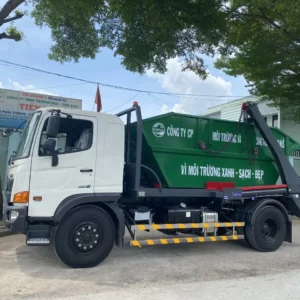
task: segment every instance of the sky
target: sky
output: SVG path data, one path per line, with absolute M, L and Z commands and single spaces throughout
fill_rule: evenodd
M 105 48 L 100 50 L 95 60 L 87 59 L 82 59 L 77 63 L 71 62 L 62 64 L 48 59 L 50 48 L 53 43 L 50 30 L 46 27 L 40 28 L 35 25 L 33 19 L 28 15 L 19 20 L 15 21 L 15 25 L 24 32 L 25 38 L 20 42 L 4 39 L 0 40 L 0 59 L 15 63 L 75 77 L 91 80 L 96 82 L 149 91 L 180 93 L 191 93 L 211 96 L 194 98 L 188 97 L 178 97 L 166 95 L 150 95 L 146 93 L 140 93 L 105 87 L 100 85 L 100 90 L 102 101 L 103 112 L 116 113 L 131 106 L 134 101 L 138 101 L 142 109 L 143 116 L 148 117 L 172 111 L 195 114 L 199 114 L 205 111 L 208 107 L 217 105 L 226 101 L 250 95 L 245 87 L 246 83 L 242 77 L 231 77 L 213 67 L 214 59 L 205 57 L 205 62 L 208 67 L 209 75 L 206 80 L 201 80 L 197 75 L 190 71 L 182 72 L 179 58 L 170 59 L 167 64 L 168 70 L 165 74 L 158 74 L 150 70 L 142 75 L 128 71 L 122 66 L 120 57 L 114 57 L 113 52 Z M 93 84 L 79 84 L 80 82 L 73 80 L 18 68 L 5 66 L 0 62 L 0 87 L 10 89 L 57 95 L 82 100 L 84 110 L 93 110 L 97 85 Z M 222 98 L 213 97 L 213 95 L 230 96 Z M 6 1 L 0 0 L 0 8 Z

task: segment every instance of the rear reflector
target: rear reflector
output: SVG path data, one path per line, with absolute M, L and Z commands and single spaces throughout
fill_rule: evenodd
M 235 186 L 234 182 L 207 182 L 205 186 L 205 189 L 210 190 L 217 190 L 221 191 L 226 188 L 234 188 Z

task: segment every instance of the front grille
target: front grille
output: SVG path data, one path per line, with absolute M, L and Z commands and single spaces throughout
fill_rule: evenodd
M 11 192 L 6 191 L 5 193 L 5 197 L 6 199 L 5 198 L 7 205 L 10 201 L 11 197 Z
M 7 178 L 6 183 L 6 191 L 11 192 L 12 190 L 14 179 L 11 179 Z
M 6 183 L 6 187 L 5 194 L 7 205 L 10 202 L 11 198 L 11 196 L 13 185 L 14 180 L 12 179 L 7 178 Z

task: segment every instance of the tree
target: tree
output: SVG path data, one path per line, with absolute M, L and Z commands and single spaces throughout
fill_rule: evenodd
M 203 59 L 204 55 L 208 56 L 221 55 L 215 66 L 234 76 L 242 75 L 246 80 L 251 93 L 273 101 L 274 105 L 282 107 L 294 106 L 292 118 L 300 121 L 300 86 L 299 82 L 300 30 L 300 0 L 294 0 L 159 0 L 71 0 L 31 0 L 33 7 L 32 15 L 39 26 L 48 26 L 51 30 L 54 43 L 50 50 L 49 58 L 60 62 L 73 61 L 77 62 L 82 57 L 93 59 L 102 47 L 106 47 L 113 50 L 115 55 L 121 58 L 122 64 L 130 71 L 142 73 L 151 68 L 158 72 L 165 72 L 167 59 L 181 56 L 183 70 L 192 70 L 205 79 L 207 75 L 207 68 Z M 20 0 L 11 0 L 7 2 L 23 2 Z
M 0 31 L 0 40 L 3 39 L 12 39 L 16 41 L 20 41 L 23 37 L 23 33 L 16 28 L 13 24 L 14 21 L 19 19 L 23 17 L 26 13 L 17 9 L 21 4 L 25 2 L 25 0 L 8 0 L 0 10 L 0 27 L 4 25 L 5 24 L 10 23 L 11 25 L 3 32 Z M 13 11 L 14 12 L 14 16 L 10 16 L 10 15 Z
M 172 0 L 130 0 L 90 0 L 88 6 L 86 1 L 75 0 L 71 3 L 67 0 L 41 0 L 36 4 L 33 14 L 37 24 L 41 26 L 46 25 L 50 27 L 55 44 L 51 49 L 50 58 L 61 62 L 74 60 L 78 61 L 80 57 L 94 58 L 101 47 L 107 47 L 113 50 L 116 56 L 120 56 L 123 64 L 128 70 L 141 73 L 150 67 L 159 72 L 166 72 L 166 61 L 170 58 L 178 56 L 183 58 L 183 70 L 191 69 L 204 79 L 207 73 L 203 59 L 203 55 L 213 56 L 218 53 L 222 58 L 217 60 L 216 66 L 232 76 L 243 75 L 247 81 L 251 93 L 273 100 L 274 105 L 284 107 L 294 106 L 293 116 L 294 120 L 300 120 L 300 85 L 299 81 L 300 31 L 300 0 L 234 0 L 230 1 L 220 0 L 196 0 L 192 1 Z
M 228 29 L 224 45 L 217 50 L 223 54 L 222 58 L 217 61 L 216 67 L 224 70 L 227 74 L 235 76 L 242 75 L 249 84 L 250 92 L 255 95 L 261 96 L 264 99 L 272 100 L 274 106 L 277 106 L 292 112 L 287 116 L 297 122 L 300 122 L 300 25 L 299 21 L 300 15 L 300 1 L 259 0 L 249 1 L 235 0 L 229 10 L 230 16 L 228 20 Z
M 166 60 L 171 57 L 180 56 L 185 58 L 184 68 L 193 70 L 205 78 L 206 72 L 201 54 L 212 55 L 221 38 L 226 27 L 224 15 L 219 9 L 221 0 L 204 0 L 192 1 L 170 0 L 133 0 L 129 1 L 121 0 L 89 0 L 89 6 L 86 1 L 78 0 L 69 1 L 65 0 L 41 0 L 36 4 L 33 14 L 37 24 L 41 26 L 46 25 L 50 27 L 55 44 L 51 49 L 50 58 L 62 62 L 74 60 L 78 61 L 80 57 L 94 58 L 101 47 L 107 47 L 114 50 L 115 55 L 121 57 L 123 65 L 130 71 L 142 73 L 149 68 L 153 68 L 157 71 L 162 72 L 166 71 Z

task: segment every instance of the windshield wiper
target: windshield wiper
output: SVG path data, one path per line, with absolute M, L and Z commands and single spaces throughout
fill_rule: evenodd
M 26 120 L 22 122 L 17 128 L 18 129 L 8 128 L 4 129 L 2 132 L 2 136 L 5 137 L 6 137 L 10 136 L 13 132 L 17 132 L 22 133 L 19 130 L 22 125 L 28 121 Z

